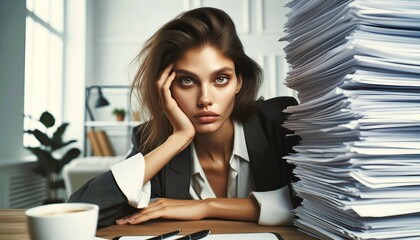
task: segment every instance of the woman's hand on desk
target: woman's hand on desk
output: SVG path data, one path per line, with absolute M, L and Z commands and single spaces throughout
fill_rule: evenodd
M 118 220 L 115 222 L 119 225 L 128 224 L 136 224 L 159 218 L 179 220 L 198 220 L 203 219 L 206 215 L 206 205 L 205 200 L 184 200 L 172 199 L 160 198 L 152 203 L 147 207 L 142 209 L 138 212 L 134 214 Z
M 259 207 L 253 198 L 217 198 L 201 200 L 183 200 L 161 198 L 152 203 L 147 207 L 134 214 L 118 220 L 116 221 L 118 225 L 129 224 L 136 224 L 159 218 L 178 220 L 200 220 L 206 218 L 217 218 L 247 221 L 257 221 L 259 216 Z

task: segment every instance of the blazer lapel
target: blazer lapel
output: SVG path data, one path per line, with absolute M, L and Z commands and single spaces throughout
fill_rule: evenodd
M 248 152 L 250 159 L 250 165 L 254 180 L 256 191 L 265 191 L 272 190 L 278 188 L 281 181 L 279 178 L 281 175 L 278 164 L 279 159 L 277 159 L 276 155 L 275 150 L 269 141 L 264 130 L 267 126 L 263 127 L 263 123 L 260 122 L 257 115 L 253 115 L 249 120 L 244 123 L 244 129 L 246 141 Z
M 245 135 L 248 152 L 254 156 L 252 157 L 250 156 L 251 160 L 255 160 L 259 157 L 263 156 L 268 149 L 269 145 L 268 141 L 265 135 L 261 125 L 256 115 L 253 115 L 252 117 L 245 122 L 243 126 Z
M 191 168 L 191 160 L 190 147 L 188 147 L 179 154 L 172 159 L 169 164 L 165 167 L 165 171 L 164 176 L 165 176 L 164 183 L 165 189 L 163 189 L 165 197 L 169 198 L 184 199 L 190 199 L 189 189 L 190 184 Z

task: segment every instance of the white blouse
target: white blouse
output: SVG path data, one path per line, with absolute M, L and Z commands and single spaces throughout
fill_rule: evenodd
M 252 192 L 254 185 L 252 174 L 249 165 L 249 157 L 246 145 L 244 132 L 242 124 L 234 122 L 234 141 L 232 154 L 229 162 L 230 166 L 228 180 L 228 188 L 227 197 L 232 198 L 237 198 L 254 197 L 257 201 L 260 207 L 260 214 L 258 224 L 265 225 L 286 225 L 291 224 L 293 219 L 292 206 L 289 195 L 289 190 L 287 186 L 273 191 L 261 192 Z M 121 190 L 127 198 L 130 205 L 137 208 L 143 208 L 147 206 L 151 200 L 151 190 L 150 181 L 142 186 L 144 179 L 144 159 L 143 154 L 139 153 L 111 167 L 111 170 L 116 181 Z M 192 171 L 191 176 L 190 194 L 192 198 L 197 200 L 216 197 L 211 187 L 199 162 L 195 149 L 194 144 L 191 144 Z
M 246 145 L 243 128 L 241 124 L 234 122 L 234 139 L 232 155 L 229 161 L 230 167 L 228 177 L 228 181 L 227 198 L 243 198 L 248 197 L 254 187 L 254 184 L 252 180 L 252 174 L 249 167 L 249 157 Z M 197 156 L 194 144 L 191 144 L 192 173 L 191 178 L 190 194 L 193 199 L 197 199 L 216 198 L 216 197 L 208 181 Z

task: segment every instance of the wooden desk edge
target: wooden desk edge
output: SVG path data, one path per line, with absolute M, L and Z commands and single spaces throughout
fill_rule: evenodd
M 128 236 L 143 235 L 155 235 L 180 229 L 182 230 L 182 234 L 186 234 L 198 231 L 204 229 L 209 229 L 216 234 L 222 233 L 267 232 L 274 232 L 279 234 L 286 240 L 313 240 L 316 239 L 299 231 L 294 226 L 263 226 L 250 222 L 219 220 L 183 221 L 171 221 L 160 220 L 156 221 L 152 221 L 137 225 L 129 225 L 119 226 L 115 225 L 97 230 L 96 237 L 111 239 L 114 237 L 124 235 Z M 0 209 L 0 239 L 19 240 L 29 240 L 28 230 L 26 223 L 25 209 Z
M 182 234 L 187 234 L 206 229 L 210 229 L 213 234 L 232 233 L 242 233 L 265 232 L 272 232 L 280 234 L 285 240 L 313 240 L 314 238 L 301 232 L 292 226 L 264 226 L 249 222 L 221 220 L 211 220 L 189 221 L 169 221 L 159 220 L 136 225 L 127 225 L 119 226 L 115 225 L 104 228 L 97 231 L 97 236 L 100 237 L 110 239 L 117 236 L 121 236 L 121 232 L 125 236 L 155 236 L 166 232 L 170 232 L 178 229 L 182 229 Z

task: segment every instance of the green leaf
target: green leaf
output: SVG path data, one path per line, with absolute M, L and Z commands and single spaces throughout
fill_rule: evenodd
M 53 141 L 55 145 L 59 145 L 62 144 L 63 140 L 62 142 L 62 137 L 66 129 L 69 124 L 68 123 L 64 123 L 62 124 L 61 125 L 61 126 L 57 128 L 57 129 L 53 135 L 52 140 Z
M 29 130 L 25 131 L 26 133 L 34 135 L 34 136 L 42 145 L 47 146 L 52 146 L 53 144 L 53 143 L 49 137 L 49 136 L 37 129 L 35 130 Z
M 81 153 L 81 151 L 80 150 L 76 148 L 72 148 L 63 156 L 60 162 L 60 172 L 63 167 L 74 159 L 78 157 Z
M 39 120 L 45 127 L 49 128 L 55 125 L 55 119 L 52 114 L 47 111 L 46 111 L 42 113 Z
M 48 152 L 38 147 L 34 148 L 30 147 L 26 148 L 31 151 L 37 158 L 38 162 L 38 165 L 35 171 L 40 174 L 46 177 L 47 175 L 53 171 L 54 167 L 56 168 L 57 162 L 57 160 L 53 158 L 51 154 Z
M 52 146 L 52 151 L 59 149 L 68 145 L 72 143 L 77 142 L 77 140 L 70 140 L 70 141 L 63 143 L 59 144 L 61 145 L 56 145 Z

